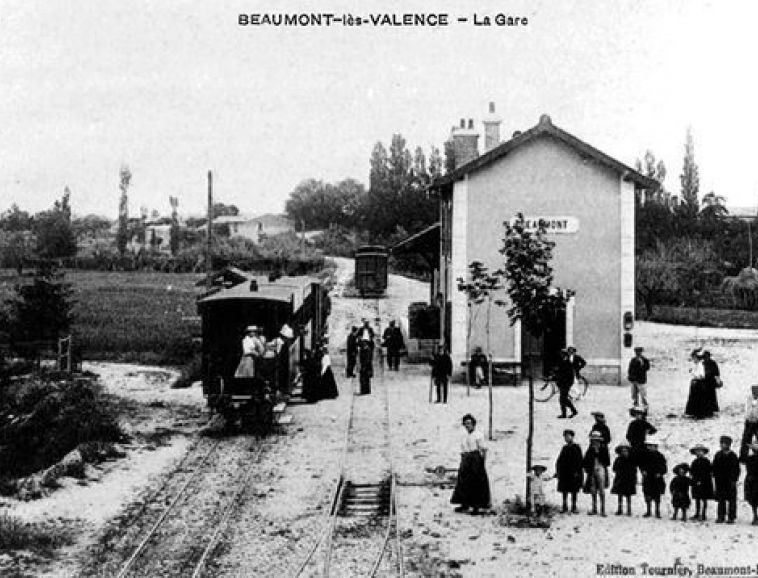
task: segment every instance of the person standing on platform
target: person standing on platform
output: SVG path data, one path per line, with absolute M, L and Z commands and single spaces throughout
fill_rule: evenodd
M 739 457 L 741 462 L 745 462 L 749 453 L 749 446 L 752 442 L 754 437 L 758 438 L 758 385 L 752 385 L 750 394 L 745 405 L 745 419 L 742 437 Z
M 577 354 L 577 349 L 573 346 L 569 346 L 567 349 L 569 360 L 574 368 L 575 374 L 576 379 L 581 375 L 581 371 L 587 364 L 584 358 Z
M 395 320 L 390 320 L 389 325 L 384 332 L 382 342 L 382 346 L 387 348 L 387 362 L 389 370 L 398 371 L 401 352 L 405 346 L 404 340 L 401 329 L 396 326 Z
M 567 428 L 563 433 L 565 444 L 561 449 L 555 465 L 555 475 L 558 480 L 557 489 L 562 495 L 563 500 L 561 512 L 564 513 L 568 512 L 568 495 L 571 494 L 571 513 L 577 513 L 577 494 L 581 490 L 583 483 L 583 459 L 581 447 L 574 442 L 575 432 Z
M 643 356 L 643 347 L 634 347 L 635 355 L 631 360 L 628 367 L 628 379 L 631 384 L 631 396 L 634 407 L 642 407 L 646 410 L 648 409 L 647 392 L 647 373 L 650 368 L 649 360 Z
M 617 456 L 614 461 L 613 466 L 614 478 L 611 493 L 618 495 L 618 504 L 616 515 L 623 515 L 623 500 L 626 499 L 626 515 L 631 517 L 631 496 L 636 494 L 637 476 L 637 468 L 631 456 L 631 445 L 627 442 L 623 440 L 615 449 Z
M 359 346 L 359 360 L 360 366 L 359 370 L 360 392 L 361 395 L 366 395 L 371 393 L 371 379 L 373 376 L 373 341 L 369 342 L 362 339 Z
M 570 390 L 574 383 L 575 377 L 575 372 L 574 367 L 569 358 L 567 350 L 561 351 L 561 358 L 558 364 L 556 375 L 556 384 L 559 390 L 559 401 L 561 413 L 557 418 L 574 418 L 578 413 L 571 400 L 569 394 Z M 571 416 L 566 414 L 567 410 L 571 410 Z
M 706 521 L 708 500 L 712 500 L 714 496 L 712 470 L 712 465 L 710 461 L 705 455 L 710 451 L 707 447 L 701 444 L 697 444 L 690 449 L 690 453 L 696 456 L 690 465 L 690 470 L 693 483 L 692 492 L 692 496 L 695 501 L 695 512 L 693 520 Z
M 601 434 L 603 438 L 603 443 L 607 448 L 610 444 L 611 440 L 611 435 L 610 430 L 606 423 L 605 413 L 597 411 L 591 413 L 591 415 L 595 417 L 595 422 L 591 428 L 590 433 L 597 432 Z
M 471 357 L 469 364 L 469 369 L 470 383 L 474 384 L 476 389 L 480 389 L 485 381 L 485 377 L 488 367 L 488 361 L 487 357 L 483 352 L 481 347 L 476 347 Z
M 665 458 L 662 453 L 658 451 L 658 441 L 653 439 L 648 439 L 645 443 L 646 449 L 640 456 L 638 466 L 642 475 L 642 487 L 647 510 L 643 517 L 652 517 L 651 507 L 654 502 L 655 505 L 655 518 L 661 518 L 660 509 L 661 496 L 665 493 L 665 475 L 667 472 L 667 463 Z
M 482 432 L 476 429 L 476 419 L 470 414 L 465 414 L 462 419 L 462 424 L 465 429 L 460 448 L 461 458 L 456 485 L 451 500 L 451 504 L 460 504 L 454 511 L 463 512 L 471 508 L 474 515 L 478 514 L 480 509 L 490 507 L 491 502 L 489 482 L 486 470 L 486 458 L 487 450 Z
M 367 342 L 370 346 L 373 351 L 375 344 L 375 333 L 368 319 L 363 318 L 362 323 L 362 327 L 360 328 L 358 338 L 359 342 Z
M 718 503 L 716 523 L 734 523 L 736 519 L 737 482 L 741 473 L 737 455 L 731 450 L 732 438 L 728 436 L 720 436 L 720 450 L 715 454 L 712 466 L 715 485 L 715 496 Z
M 447 350 L 447 347 L 443 344 L 437 352 L 436 350 L 431 361 L 432 371 L 432 378 L 435 384 L 436 390 L 436 403 L 447 403 L 448 393 L 448 386 L 449 380 L 452 374 L 453 367 L 452 360 Z
M 609 486 L 608 468 L 610 464 L 610 460 L 607 447 L 603 443 L 603 438 L 601 434 L 597 432 L 593 432 L 590 436 L 590 446 L 586 452 L 583 459 L 583 467 L 586 474 L 585 481 L 584 492 L 592 495 L 592 509 L 587 515 L 594 515 L 598 514 L 598 497 L 600 502 L 600 515 L 606 517 L 605 506 L 605 491 Z
M 339 396 L 339 392 L 331 366 L 331 362 L 328 350 L 328 346 L 324 345 L 322 349 L 322 353 L 320 363 L 320 393 L 321 399 L 334 399 Z
M 631 446 L 631 456 L 635 464 L 639 466 L 639 460 L 646 450 L 646 443 L 647 435 L 654 435 L 658 430 L 646 420 L 646 411 L 638 407 L 630 408 L 630 414 L 633 419 L 629 424 L 626 435 L 627 440 Z
M 752 525 L 758 526 L 758 443 L 750 443 L 750 448 L 751 452 L 745 461 L 746 467 L 746 476 L 744 484 L 744 498 L 750 505 L 752 509 L 753 515 Z
M 718 363 L 712 359 L 710 351 L 704 350 L 702 353 L 702 361 L 704 377 L 703 380 L 703 387 L 704 401 L 711 416 L 712 415 L 720 412 L 718 401 L 717 391 L 722 385 Z
M 357 326 L 352 326 L 347 338 L 346 351 L 347 360 L 346 367 L 346 377 L 351 378 L 355 377 L 355 369 L 358 353 L 358 338 L 359 330 Z

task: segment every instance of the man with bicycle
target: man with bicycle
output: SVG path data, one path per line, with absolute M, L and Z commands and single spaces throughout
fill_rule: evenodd
M 571 363 L 574 369 L 575 377 L 577 380 L 580 376 L 581 370 L 587 365 L 586 361 L 582 357 L 577 354 L 577 349 L 573 346 L 569 346 L 567 349 L 568 356 Z
M 561 414 L 557 418 L 574 418 L 578 413 L 571 400 L 569 393 L 573 385 L 576 378 L 576 371 L 575 366 L 570 357 L 568 349 L 562 350 L 555 377 L 557 386 L 559 390 L 559 402 L 561 410 Z M 566 414 L 567 410 L 572 411 L 571 416 Z

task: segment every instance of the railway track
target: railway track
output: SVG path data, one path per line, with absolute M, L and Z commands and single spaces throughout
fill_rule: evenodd
M 328 577 L 355 576 L 405 576 L 398 519 L 396 483 L 393 465 L 390 430 L 391 418 L 388 385 L 383 378 L 372 383 L 372 396 L 352 396 L 338 479 L 329 498 L 329 509 L 319 533 L 299 566 L 292 574 L 294 578 L 318 576 Z
M 103 552 L 95 557 L 96 563 L 83 572 L 83 576 L 102 576 L 122 578 L 141 576 L 191 576 L 195 578 L 201 576 L 215 549 L 232 514 L 269 443 L 261 441 L 251 441 L 247 435 L 234 438 L 216 439 L 201 437 L 174 472 L 159 489 L 149 497 L 122 528 L 120 534 L 104 546 Z

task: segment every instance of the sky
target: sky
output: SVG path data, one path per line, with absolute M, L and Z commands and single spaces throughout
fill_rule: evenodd
M 508 0 L 371 2 L 240 0 L 208 1 L 82 0 L 2 0 L 0 20 L 0 212 L 15 203 L 32 213 L 49 207 L 68 185 L 74 213 L 117 216 L 119 166 L 131 168 L 130 213 L 137 214 L 141 206 L 169 214 L 169 196 L 178 196 L 180 214 L 201 214 L 206 202 L 206 172 L 213 169 L 215 200 L 235 204 L 247 215 L 282 211 L 288 194 L 304 178 L 332 181 L 353 177 L 367 184 L 370 152 L 377 140 L 388 144 L 394 133 L 402 133 L 411 147 L 441 146 L 461 117 L 482 120 L 492 100 L 503 120 L 501 136 L 532 127 L 545 112 L 558 126 L 629 165 L 649 148 L 668 165 L 667 189 L 677 194 L 687 127 L 692 129 L 703 194 L 714 189 L 733 206 L 758 206 L 758 174 L 755 170 L 758 90 L 756 71 L 758 3 L 753 0 Z M 301 13 L 447 13 L 453 22 L 444 28 L 238 26 L 238 14 Z M 526 28 L 473 26 L 475 12 L 480 19 L 500 13 L 529 18 Z

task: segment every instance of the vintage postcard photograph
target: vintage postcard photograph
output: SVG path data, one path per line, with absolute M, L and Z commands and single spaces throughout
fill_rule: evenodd
M 0 4 L 0 576 L 19 578 L 220 578 L 758 576 L 758 147 L 757 4 L 750 0 L 385 0 L 226 0 L 218 3 L 195 0 L 3 0 Z

